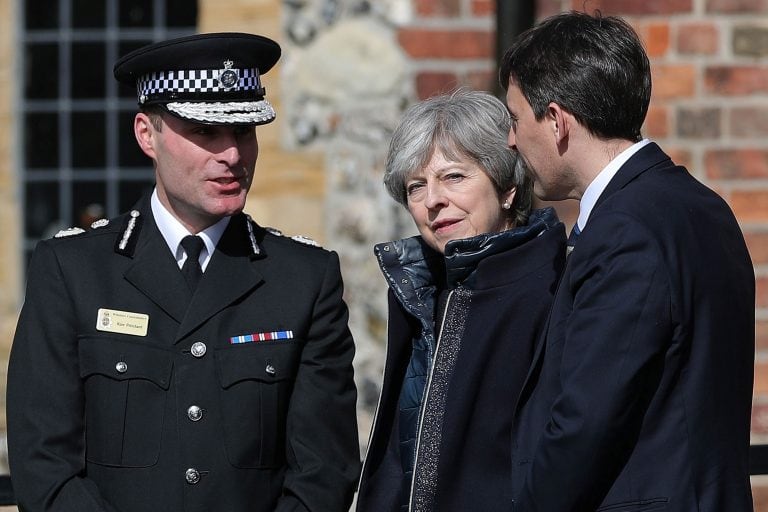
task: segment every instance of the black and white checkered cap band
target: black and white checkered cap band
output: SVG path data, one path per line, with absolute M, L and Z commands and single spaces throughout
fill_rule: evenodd
M 140 78 L 137 82 L 138 95 L 140 105 L 151 99 L 165 96 L 170 93 L 174 93 L 174 99 L 181 99 L 186 95 L 198 97 L 203 97 L 208 93 L 244 93 L 253 98 L 264 95 L 264 91 L 261 85 L 259 71 L 255 68 L 243 69 L 230 68 L 226 69 L 182 70 L 163 71 L 151 73 Z M 227 88 L 225 80 L 220 80 L 221 75 L 228 72 L 230 77 L 232 72 L 237 73 L 237 81 Z

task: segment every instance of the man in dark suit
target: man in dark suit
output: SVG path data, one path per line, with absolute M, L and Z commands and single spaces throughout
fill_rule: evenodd
M 555 15 L 519 37 L 504 57 L 501 74 L 514 124 L 508 140 L 532 168 L 537 196 L 545 200 L 580 199 L 580 214 L 572 237 L 581 232 L 572 247 L 545 333 L 517 405 L 514 433 L 514 510 L 555 512 L 622 511 L 736 512 L 752 510 L 748 465 L 748 452 L 754 352 L 754 273 L 739 226 L 726 203 L 639 133 L 649 105 L 651 86 L 649 61 L 635 33 L 622 19 L 575 13 Z
M 255 127 L 275 118 L 259 78 L 277 62 L 281 50 L 275 41 L 249 34 L 206 34 L 153 44 L 125 56 L 114 66 L 117 80 L 138 86 L 140 110 L 133 127 L 140 147 L 155 163 L 155 192 L 118 219 L 97 221 L 89 231 L 69 230 L 39 244 L 30 264 L 26 297 L 13 344 L 9 368 L 7 409 L 10 463 L 13 483 L 21 511 L 121 512 L 194 511 L 258 512 L 287 511 L 347 512 L 359 468 L 352 361 L 354 349 L 348 326 L 337 254 L 258 226 L 242 210 L 252 181 L 258 150 Z

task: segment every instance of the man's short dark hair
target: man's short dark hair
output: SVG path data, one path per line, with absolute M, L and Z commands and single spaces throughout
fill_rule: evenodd
M 640 39 L 628 23 L 618 17 L 587 14 L 573 11 L 552 16 L 520 36 L 503 57 L 500 73 L 501 86 L 506 90 L 511 82 L 515 83 L 531 106 L 537 119 L 542 119 L 550 102 L 554 102 L 570 113 L 595 136 L 605 139 L 618 138 L 637 141 L 642 138 L 640 132 L 647 113 L 651 92 L 650 64 Z

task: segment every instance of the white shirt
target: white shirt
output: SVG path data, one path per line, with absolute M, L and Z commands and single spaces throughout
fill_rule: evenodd
M 204 273 L 216 246 L 229 222 L 230 217 L 225 217 L 213 225 L 198 233 L 190 233 L 165 207 L 160 201 L 155 188 L 151 197 L 151 210 L 158 228 L 180 268 L 182 267 L 186 258 L 186 254 L 180 243 L 185 236 L 192 235 L 198 235 L 203 241 L 205 246 L 200 255 L 200 264 Z
M 585 191 L 580 201 L 580 212 L 577 220 L 577 224 L 580 231 L 583 231 L 593 208 L 608 184 L 622 166 L 636 153 L 643 147 L 652 142 L 648 139 L 644 139 L 626 149 L 609 162 L 607 166 L 594 178 Z

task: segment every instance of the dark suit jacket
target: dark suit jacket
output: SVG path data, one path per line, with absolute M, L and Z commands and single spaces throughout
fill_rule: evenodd
M 618 172 L 601 196 L 568 260 L 552 309 L 545 341 L 541 344 L 519 402 L 515 426 L 515 511 L 578 512 L 597 510 L 626 511 L 733 512 L 752 511 L 748 466 L 748 453 L 754 353 L 754 273 L 740 229 L 725 202 L 675 164 L 653 143 L 635 154 Z
M 359 468 L 352 361 L 354 352 L 336 254 L 268 233 L 241 214 L 231 218 L 191 302 L 180 270 L 153 220 L 147 200 L 126 247 L 119 248 L 129 218 L 126 214 L 106 226 L 74 236 L 40 242 L 29 267 L 27 295 L 11 350 L 7 399 L 9 451 L 13 483 L 22 511 L 91 512 L 224 511 L 231 512 L 284 511 L 347 512 Z M 99 308 L 149 315 L 146 337 L 96 329 Z M 293 339 L 231 344 L 233 336 L 292 330 Z M 202 418 L 193 421 L 190 406 L 202 408 Z M 195 342 L 205 343 L 205 354 L 190 351 Z M 196 469 L 200 481 L 189 483 L 187 470 Z

